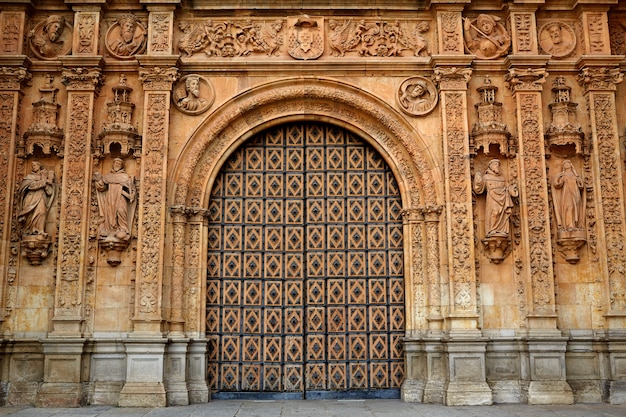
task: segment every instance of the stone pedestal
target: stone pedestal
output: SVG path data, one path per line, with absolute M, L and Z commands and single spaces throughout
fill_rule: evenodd
M 620 405 L 626 404 L 626 338 L 622 335 L 619 340 L 608 343 L 610 370 L 609 395 L 609 401 L 611 404 Z
M 422 403 L 424 396 L 424 389 L 426 385 L 427 375 L 427 356 L 424 350 L 424 346 L 419 339 L 405 339 L 404 343 L 405 361 L 406 375 L 401 388 L 401 397 L 402 401 L 416 403 Z
M 525 344 L 520 340 L 509 338 L 492 338 L 487 346 L 486 359 L 486 375 L 487 381 L 492 391 L 493 403 L 527 403 L 528 375 L 528 359 Z
M 189 399 L 189 403 L 193 404 L 198 403 L 207 403 L 210 399 L 210 392 L 207 383 L 207 365 L 206 361 L 207 347 L 207 340 L 190 340 L 187 353 L 187 386 Z
M 83 391 L 81 381 L 82 362 L 84 339 L 48 339 L 42 341 L 44 355 L 44 381 L 38 392 L 35 404 L 39 407 L 78 407 L 87 403 Z
M 189 405 L 189 397 L 187 389 L 186 376 L 186 364 L 189 339 L 175 339 L 170 341 L 167 347 L 165 378 L 166 382 L 167 402 L 168 406 Z
M 486 342 L 480 341 L 460 341 L 449 341 L 447 345 L 449 382 L 447 387 L 445 404 L 450 406 L 473 405 L 492 405 L 492 395 L 491 390 L 486 382 L 485 361 Z
M 431 404 L 443 404 L 445 401 L 445 396 L 447 384 L 447 366 L 443 343 L 440 340 L 424 341 L 424 348 L 426 355 L 426 383 L 424 389 L 423 402 Z
M 120 340 L 112 340 L 110 341 L 97 341 L 94 345 L 93 352 L 91 356 L 90 391 L 89 396 L 90 399 L 89 404 L 99 404 L 116 405 L 119 400 L 120 392 L 123 386 L 126 375 L 126 358 L 124 352 L 124 346 Z
M 565 378 L 566 369 L 565 362 L 566 338 L 533 338 L 528 341 L 528 346 L 530 365 L 530 383 L 528 391 L 528 403 L 537 405 L 556 404 L 572 404 L 574 399 L 572 390 Z
M 163 382 L 164 357 L 166 340 L 159 338 L 147 339 L 129 339 L 125 342 L 127 362 L 126 367 L 126 382 L 120 393 L 118 406 L 123 407 L 163 407 L 167 406 L 165 388 Z

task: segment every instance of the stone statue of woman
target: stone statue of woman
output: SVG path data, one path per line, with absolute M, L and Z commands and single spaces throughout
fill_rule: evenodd
M 578 175 L 571 161 L 566 159 L 563 163 L 562 170 L 556 177 L 553 182 L 554 189 L 553 196 L 554 207 L 558 230 L 565 230 L 570 231 L 583 229 L 584 225 L 584 216 L 582 192 L 584 185 L 582 177 Z

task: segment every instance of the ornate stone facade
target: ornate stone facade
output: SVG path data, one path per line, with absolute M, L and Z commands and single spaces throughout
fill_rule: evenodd
M 356 396 L 373 392 L 409 401 L 455 405 L 510 403 L 555 404 L 582 402 L 626 403 L 626 197 L 625 93 L 626 1 L 571 2 L 569 11 L 557 0 L 441 2 L 398 0 L 372 5 L 368 2 L 284 2 L 138 1 L 59 1 L 4 1 L 0 16 L 0 338 L 0 403 L 45 406 L 117 405 L 128 406 L 180 405 L 245 394 L 269 397 Z

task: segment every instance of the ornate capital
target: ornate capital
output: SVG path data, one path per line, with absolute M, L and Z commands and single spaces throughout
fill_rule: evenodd
M 592 90 L 607 91 L 615 91 L 617 87 L 616 86 L 623 81 L 623 74 L 619 68 L 601 67 L 584 67 L 578 75 L 578 81 L 579 85 L 583 86 L 586 93 Z
M 178 69 L 174 67 L 167 68 L 157 67 L 151 68 L 139 68 L 139 78 L 143 85 L 143 90 L 164 91 L 170 91 L 174 82 L 178 79 Z
M 508 88 L 513 92 L 522 91 L 541 91 L 548 75 L 547 71 L 542 68 L 531 68 L 525 69 L 511 68 L 507 74 L 505 74 L 505 81 Z
M 62 83 L 66 85 L 68 91 L 72 90 L 75 91 L 94 91 L 98 96 L 105 77 L 99 68 L 84 68 L 78 67 L 74 68 L 64 69 L 62 73 Z
M 423 206 L 419 208 L 426 222 L 434 222 L 439 221 L 439 217 L 443 210 L 443 206 L 437 205 L 426 205 L 428 206 Z
M 406 221 L 420 222 L 424 220 L 423 214 L 421 210 L 417 208 L 414 208 L 410 209 L 402 209 L 401 214 Z
M 29 84 L 32 80 L 32 75 L 23 67 L 14 68 L 8 67 L 0 67 L 0 90 L 7 91 L 11 90 L 16 91 L 20 90 L 23 84 Z
M 433 81 L 439 85 L 440 90 L 467 90 L 467 85 L 471 78 L 472 72 L 471 68 L 450 67 L 434 68 Z

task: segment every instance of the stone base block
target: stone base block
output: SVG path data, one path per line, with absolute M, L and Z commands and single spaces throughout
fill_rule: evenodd
M 489 385 L 492 391 L 492 396 L 493 402 L 502 404 L 507 403 L 527 403 L 527 390 L 523 387 L 521 382 L 516 380 L 511 381 L 500 381 L 490 382 Z
M 125 385 L 120 393 L 118 405 L 121 407 L 165 407 L 167 404 L 166 394 L 164 386 L 162 383 L 138 382 L 130 382 L 125 384 Z
M 626 381 L 622 380 L 623 381 L 611 381 L 609 384 L 609 400 L 610 404 L 615 405 L 622 405 L 626 404 Z
M 602 381 L 596 380 L 577 380 L 568 382 L 573 391 L 574 395 L 575 403 L 600 403 L 604 401 L 608 398 L 608 393 L 606 392 L 605 385 Z
M 40 382 L 14 382 L 9 384 L 6 405 L 29 405 L 34 406 L 37 398 L 37 394 Z
M 66 408 L 79 407 L 85 405 L 85 399 L 82 392 L 82 385 L 78 383 L 43 383 L 37 395 L 37 398 L 35 403 L 36 407 L 51 408 Z
M 210 393 L 206 384 L 207 383 L 189 383 L 188 386 L 188 395 L 190 404 L 199 404 L 206 403 L 210 401 Z
M 445 404 L 448 406 L 484 405 L 490 405 L 493 403 L 491 390 L 487 384 L 488 383 L 472 382 L 455 383 L 450 382 L 446 394 L 446 400 Z
M 117 405 L 119 401 L 120 393 L 123 386 L 123 382 L 113 382 L 100 381 L 93 383 L 93 390 L 91 397 L 90 404 L 95 405 Z
M 571 387 L 564 381 L 531 381 L 529 386 L 528 397 L 528 403 L 532 405 L 564 405 L 573 404 L 574 398 Z
M 444 404 L 445 400 L 446 385 L 445 381 L 429 381 L 426 385 L 424 389 L 423 403 L 428 404 Z
M 408 379 L 403 382 L 401 389 L 401 400 L 405 402 L 416 403 L 423 403 L 425 383 L 423 381 L 413 380 Z
M 167 384 L 167 394 L 166 392 L 167 404 L 169 406 L 182 406 L 189 405 L 189 397 L 187 389 L 187 384 L 183 381 L 184 382 L 171 383 L 171 382 Z

